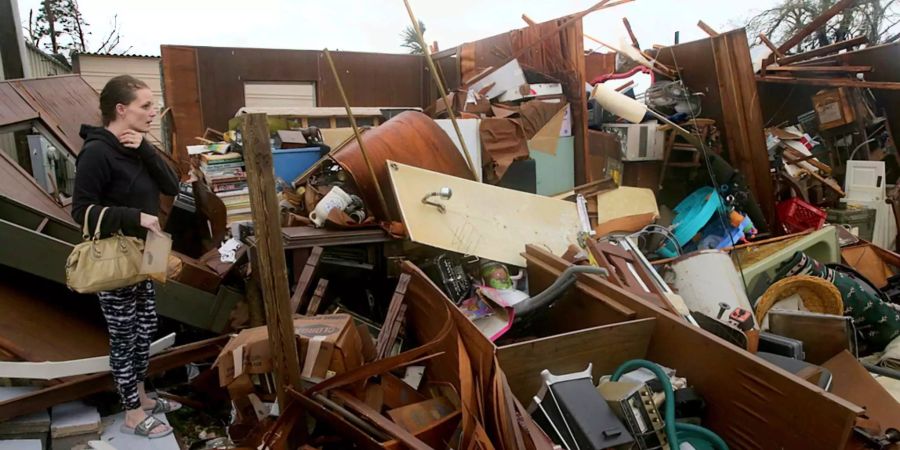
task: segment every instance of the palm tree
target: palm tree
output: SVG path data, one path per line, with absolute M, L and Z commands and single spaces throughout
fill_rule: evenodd
M 403 41 L 401 46 L 406 47 L 409 51 L 410 54 L 422 55 L 426 53 L 420 42 L 413 26 L 410 25 L 405 27 L 401 35 Z M 424 22 L 419 19 L 418 24 L 419 28 L 424 37 L 425 30 L 426 30 Z

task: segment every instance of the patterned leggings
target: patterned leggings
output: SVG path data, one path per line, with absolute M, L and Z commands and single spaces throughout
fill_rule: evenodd
M 127 410 L 141 408 L 137 384 L 144 381 L 148 369 L 150 344 L 157 327 L 157 317 L 155 307 L 155 293 L 152 281 L 145 281 L 136 284 L 111 291 L 103 291 L 98 293 L 101 308 L 107 323 L 110 340 L 110 365 L 123 405 Z

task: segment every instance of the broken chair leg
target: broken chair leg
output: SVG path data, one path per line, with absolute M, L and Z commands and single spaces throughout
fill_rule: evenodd
M 306 316 L 313 316 L 317 314 L 323 297 L 329 283 L 327 279 L 321 278 L 318 283 L 311 299 L 308 307 L 306 311 Z
M 406 304 L 404 302 L 407 287 L 411 278 L 409 275 L 404 273 L 400 277 L 389 307 L 383 326 L 377 340 L 376 347 L 376 359 L 382 359 L 387 357 L 401 330 L 405 317 Z
M 309 288 L 317 270 L 323 253 L 323 248 L 318 246 L 313 248 L 299 277 L 296 288 L 291 298 L 290 304 L 291 312 L 297 312 L 303 304 L 303 298 L 305 293 Z

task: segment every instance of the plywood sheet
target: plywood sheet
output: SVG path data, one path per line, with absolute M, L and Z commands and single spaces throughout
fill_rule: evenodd
M 483 184 L 389 161 L 388 170 L 402 216 L 411 240 L 443 249 L 477 256 L 518 266 L 525 266 L 525 259 L 521 256 L 526 244 L 538 245 L 556 254 L 563 254 L 570 244 L 576 243 L 579 224 L 575 204 L 559 200 Z M 441 213 L 438 208 L 422 202 L 424 196 L 446 187 L 452 189 L 452 197 L 448 200 L 432 197 L 433 201 L 443 204 L 447 212 Z
M 622 186 L 617 189 L 603 193 L 597 196 L 598 212 L 598 222 L 603 223 L 615 219 L 629 216 L 651 214 L 655 217 L 659 217 L 659 213 L 654 192 L 650 189 Z
M 506 375 L 513 393 L 522 403 L 527 403 L 538 391 L 541 385 L 541 371 L 545 369 L 556 375 L 582 371 L 591 363 L 593 379 L 598 380 L 600 376 L 609 374 L 625 361 L 644 358 L 649 344 L 655 323 L 655 319 L 648 318 L 638 320 L 591 328 L 510 345 L 498 348 L 497 355 L 501 367 Z
M 14 347 L 11 352 L 23 360 L 34 361 L 58 361 L 85 358 L 109 354 L 108 338 L 96 297 L 72 294 L 67 288 L 3 266 L 0 272 L 0 345 Z

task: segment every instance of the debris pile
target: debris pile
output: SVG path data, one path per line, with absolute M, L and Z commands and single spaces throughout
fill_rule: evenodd
M 643 49 L 625 19 L 629 38 L 605 53 L 584 52 L 583 16 L 624 2 L 604 2 L 573 15 L 523 28 L 413 59 L 418 81 L 392 103 L 381 97 L 353 98 L 342 87 L 385 81 L 360 72 L 352 54 L 316 52 L 333 69 L 319 93 L 329 107 L 241 108 L 200 115 L 173 113 L 174 128 L 198 132 L 172 137 L 171 163 L 183 175 L 181 194 L 165 203 L 165 230 L 174 236 L 166 276 L 155 281 L 166 337 L 153 344 L 151 380 L 191 411 L 216 423 L 196 426 L 185 413 L 168 415 L 185 447 L 294 449 L 381 448 L 583 449 L 622 448 L 797 449 L 900 448 L 900 256 L 897 251 L 898 153 L 891 132 L 900 129 L 892 93 L 900 84 L 900 74 L 884 55 L 898 55 L 900 44 L 868 47 L 861 37 L 800 54 L 789 54 L 803 36 L 796 36 L 754 62 L 744 30 L 719 33 L 700 22 L 711 38 Z M 113 389 L 101 322 L 86 298 L 64 290 L 63 261 L 82 236 L 68 214 L 64 162 L 38 170 L 0 151 L 0 228 L 11 244 L 0 249 L 0 380 L 0 440 L 25 439 L 40 448 L 138 448 L 111 432 L 121 418 L 102 397 Z M 0 82 L 0 92 L 22 102 L 0 108 L 1 126 L 25 126 L 37 152 L 74 158 L 80 146 L 74 127 L 49 96 L 30 97 L 35 89 L 74 94 L 83 117 L 97 121 L 97 98 L 78 77 Z M 166 76 L 167 96 L 204 82 L 205 49 L 182 47 L 197 56 L 183 60 L 171 47 L 163 52 L 163 73 L 181 63 L 183 78 Z M 221 109 L 229 92 L 215 102 L 172 107 Z M 420 76 L 423 67 L 440 73 L 433 86 Z M 24 253 L 41 255 L 38 262 L 22 260 Z

